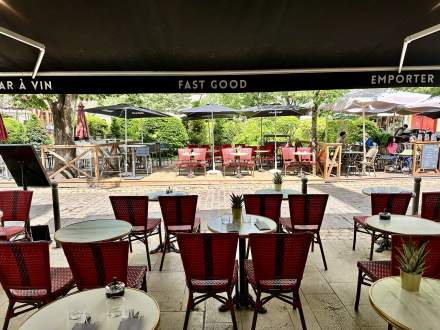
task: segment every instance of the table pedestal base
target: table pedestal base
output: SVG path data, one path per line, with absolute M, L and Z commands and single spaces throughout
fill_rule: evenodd
M 154 249 L 150 251 L 150 254 L 155 254 L 163 251 L 164 247 L 164 243 L 160 244 Z M 169 251 L 167 252 L 171 252 L 180 253 L 180 251 L 175 247 L 174 243 L 171 243 L 169 247 Z

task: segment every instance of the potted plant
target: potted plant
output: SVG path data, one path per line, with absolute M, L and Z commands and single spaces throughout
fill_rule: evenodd
M 404 290 L 415 292 L 419 290 L 420 284 L 425 263 L 426 249 L 427 242 L 423 243 L 419 248 L 414 241 L 411 240 L 403 244 L 403 248 L 399 252 L 398 261 L 400 265 L 400 269 L 401 285 Z
M 239 223 L 241 220 L 242 208 L 244 200 L 243 196 L 242 195 L 238 195 L 232 194 L 230 196 L 232 213 L 233 221 L 233 223 Z
M 282 189 L 283 178 L 281 174 L 282 173 L 276 172 L 273 176 L 274 190 L 277 191 L 281 191 Z

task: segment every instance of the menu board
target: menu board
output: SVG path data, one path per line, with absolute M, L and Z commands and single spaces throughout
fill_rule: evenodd
M 430 169 L 434 170 L 438 168 L 439 154 L 439 145 L 437 144 L 424 144 L 423 147 L 421 163 L 420 169 Z

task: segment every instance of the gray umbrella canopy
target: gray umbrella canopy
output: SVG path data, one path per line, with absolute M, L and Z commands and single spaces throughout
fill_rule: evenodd
M 128 172 L 127 145 L 127 119 L 133 119 L 161 117 L 170 117 L 169 115 L 153 110 L 128 104 L 123 103 L 109 106 L 104 106 L 86 109 L 84 111 L 89 113 L 96 114 L 106 115 L 125 119 L 125 176 Z

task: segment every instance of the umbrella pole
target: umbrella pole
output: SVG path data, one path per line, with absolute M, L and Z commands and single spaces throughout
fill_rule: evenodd
M 127 109 L 125 109 L 125 174 L 127 177 L 128 173 L 128 156 L 127 139 Z
M 362 174 L 365 174 L 366 172 L 366 135 L 365 116 L 365 108 L 362 108 L 362 113 L 363 131 L 363 159 L 362 170 Z
M 212 169 L 208 171 L 208 174 L 216 174 L 220 172 L 220 171 L 215 169 L 215 149 L 214 130 L 214 123 L 213 112 L 211 112 L 211 120 L 212 122 L 210 131 L 211 141 L 212 165 Z
M 276 173 L 281 171 L 277 169 L 277 112 L 275 109 L 274 120 L 274 135 L 275 139 L 274 148 L 274 168 L 271 170 L 269 171 L 272 173 Z
M 260 117 L 260 146 L 263 146 L 263 117 Z

